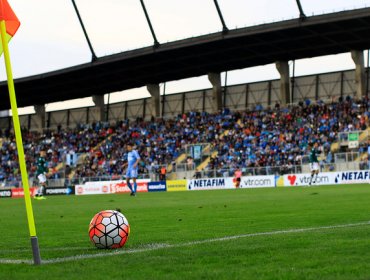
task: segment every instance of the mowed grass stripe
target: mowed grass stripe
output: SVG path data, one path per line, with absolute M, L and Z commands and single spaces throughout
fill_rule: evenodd
M 182 247 L 199 245 L 207 243 L 215 242 L 228 241 L 242 238 L 262 236 L 269 235 L 288 234 L 295 233 L 302 233 L 312 231 L 328 230 L 344 228 L 353 227 L 365 226 L 370 225 L 370 220 L 365 222 L 327 226 L 307 228 L 282 230 L 267 232 L 261 232 L 239 235 L 216 238 L 183 243 L 179 244 L 151 244 L 145 248 L 132 249 L 126 250 L 115 250 L 112 252 L 108 252 L 92 254 L 79 255 L 68 257 L 51 259 L 42 261 L 43 264 L 50 264 L 67 262 L 72 261 L 103 257 L 145 252 L 162 249 L 175 248 Z M 0 263 L 5 264 L 30 264 L 33 262 L 30 260 L 14 260 L 0 259 Z M 69 248 L 48 248 L 55 250 L 66 250 Z M 74 250 L 77 248 L 70 248 Z

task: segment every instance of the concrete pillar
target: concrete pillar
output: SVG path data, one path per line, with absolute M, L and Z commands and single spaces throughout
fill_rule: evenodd
M 151 96 L 151 100 L 152 116 L 155 117 L 160 117 L 161 115 L 160 107 L 161 109 L 160 102 L 160 91 L 159 84 L 148 84 L 147 87 L 147 89 Z
M 355 73 L 356 93 L 356 98 L 361 99 L 365 94 L 366 79 L 364 61 L 364 54 L 362 50 L 352 50 L 351 53 L 352 58 L 355 64 Z
M 97 109 L 97 115 L 98 113 L 97 120 L 102 122 L 105 121 L 105 110 L 104 99 L 104 95 L 93 95 L 92 98 L 95 105 Z
M 222 95 L 221 76 L 220 73 L 209 73 L 208 76 L 208 78 L 213 87 L 213 96 L 214 106 L 216 109 L 216 111 L 222 110 L 223 106 Z
M 281 105 L 284 106 L 287 104 L 292 103 L 290 91 L 290 83 L 289 66 L 288 61 L 277 61 L 275 64 L 278 71 L 279 71 L 280 75 L 280 95 Z
M 34 108 L 36 114 L 35 117 L 35 121 L 37 128 L 38 131 L 41 132 L 42 132 L 45 127 L 45 122 L 46 118 L 45 111 L 45 105 L 35 105 Z

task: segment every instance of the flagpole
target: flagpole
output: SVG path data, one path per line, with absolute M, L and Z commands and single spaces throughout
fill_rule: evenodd
M 0 23 L 1 37 L 4 54 L 4 58 L 5 62 L 9 94 L 11 105 L 12 115 L 17 147 L 19 163 L 21 174 L 27 215 L 29 229 L 33 254 L 34 264 L 37 265 L 41 264 L 41 260 L 37 236 L 36 235 L 36 230 L 33 212 L 28 180 L 28 176 L 26 166 L 20 126 L 15 92 L 10 59 L 8 44 L 6 38 L 6 25 L 5 20 L 1 20 Z

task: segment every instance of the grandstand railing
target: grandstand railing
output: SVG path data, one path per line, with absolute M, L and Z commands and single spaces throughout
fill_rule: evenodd
M 360 153 L 358 152 L 350 152 L 346 153 L 335 153 L 334 156 L 334 162 L 338 164 L 347 163 L 356 161 L 359 157 Z
M 81 177 L 70 179 L 65 179 L 65 185 L 72 185 L 83 184 L 87 182 L 109 181 L 126 181 L 126 180 L 125 176 L 113 175 L 108 175 L 104 176 L 85 177 Z M 154 173 L 143 173 L 139 174 L 138 179 L 149 179 L 153 180 L 153 178 L 151 175 Z M 157 175 L 156 172 L 155 175 Z
M 338 153 L 334 154 L 331 162 L 324 156 L 320 156 L 320 171 L 323 172 L 353 170 L 361 170 L 370 169 L 370 162 L 367 158 L 361 160 L 359 152 L 351 152 L 347 153 Z M 176 164 L 171 172 L 167 173 L 166 179 L 188 179 L 203 178 L 226 177 L 233 177 L 235 169 L 226 167 L 209 170 L 207 169 L 199 171 L 195 169 L 195 163 L 189 164 Z M 306 173 L 310 172 L 307 155 L 302 158 L 302 164 L 298 165 L 268 166 L 263 167 L 241 168 L 243 176 L 272 175 L 277 175 Z M 49 187 L 59 187 L 80 184 L 90 181 L 102 181 L 125 180 L 124 175 L 111 175 L 88 177 L 76 177 L 72 179 L 67 178 L 64 172 L 57 172 L 47 179 Z M 21 177 L 19 176 L 10 180 L 6 180 L 0 181 L 0 188 L 18 187 L 22 187 Z M 159 168 L 152 168 L 150 172 L 142 173 L 139 174 L 139 179 L 148 179 L 155 181 L 159 181 Z M 29 180 L 29 186 L 37 186 L 37 180 L 32 175 Z
M 277 175 L 309 173 L 310 169 L 308 164 L 301 165 L 290 165 L 269 167 L 271 166 L 263 167 L 245 168 L 241 169 L 243 176 Z M 204 170 L 200 171 L 192 170 L 187 170 L 179 172 L 176 179 L 192 179 L 205 178 L 228 177 L 233 177 L 234 175 L 235 169 L 231 168 L 218 168 L 220 169 Z M 321 162 L 320 167 L 320 172 L 331 172 L 349 170 L 362 170 L 369 169 L 369 165 L 367 161 L 365 162 L 351 161 L 353 162 L 335 163 L 329 163 L 329 164 Z M 120 180 L 120 179 L 124 180 L 124 177 L 118 178 L 115 176 L 104 176 L 100 177 L 92 177 L 76 178 L 69 182 L 72 184 L 82 184 L 89 181 L 99 181 Z M 140 178 L 144 179 L 159 180 L 159 175 L 156 173 L 147 173 L 141 174 Z M 170 177 L 170 174 L 166 175 Z
M 265 167 L 245 168 L 241 169 L 243 176 L 250 176 L 273 175 L 298 174 L 303 173 L 309 173 L 310 171 L 309 164 L 305 165 L 290 165 L 274 167 L 269 166 Z M 222 168 L 222 169 L 205 170 L 192 172 L 187 172 L 183 178 L 190 179 L 206 178 L 227 177 L 233 177 L 234 175 L 235 169 L 227 169 Z M 331 172 L 349 170 L 363 170 L 370 169 L 368 162 L 348 162 L 344 164 L 338 164 L 334 163 L 330 164 L 320 164 L 320 172 Z

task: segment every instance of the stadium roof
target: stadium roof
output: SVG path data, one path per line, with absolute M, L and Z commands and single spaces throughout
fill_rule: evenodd
M 303 20 L 297 19 L 232 30 L 226 33 L 220 32 L 163 44 L 158 47 L 148 47 L 120 53 L 99 58 L 93 62 L 43 74 L 22 78 L 15 80 L 18 107 L 23 107 L 98 95 L 164 82 L 199 76 L 212 72 L 220 72 L 246 68 L 273 63 L 277 61 L 292 60 L 348 52 L 352 50 L 362 50 L 370 48 L 370 8 L 359 9 L 317 16 L 308 17 Z M 3 97 L 0 103 L 0 110 L 10 109 L 10 104 L 8 98 Z M 0 91 L 3 95 L 7 92 L 6 82 L 1 82 Z

